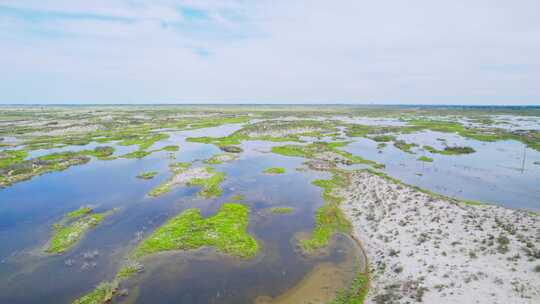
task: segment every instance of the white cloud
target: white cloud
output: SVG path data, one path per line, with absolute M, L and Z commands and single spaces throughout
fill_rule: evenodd
M 280 1 L 94 1 L 87 3 L 68 1 L 19 1 L 5 0 L 2 5 L 47 16 L 38 22 L 16 14 L 3 14 L 0 5 L 0 65 L 12 72 L 0 74 L 0 103 L 29 102 L 238 102 L 352 102 L 401 103 L 523 103 L 538 104 L 540 99 L 540 21 L 535 15 L 540 9 L 539 1 L 456 1 L 444 3 L 437 1 L 302 1 L 298 0 Z M 181 6 L 205 11 L 207 18 L 189 21 L 180 11 Z M 84 18 L 89 15 L 109 18 Z

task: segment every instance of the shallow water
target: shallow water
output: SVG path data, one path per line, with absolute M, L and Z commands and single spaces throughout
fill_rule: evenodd
M 319 265 L 341 265 L 357 248 L 348 238 L 338 237 L 327 255 L 306 259 L 296 252 L 296 238 L 299 233 L 310 231 L 314 227 L 315 211 L 323 204 L 321 189 L 310 184 L 314 179 L 330 177 L 327 173 L 295 170 L 306 160 L 268 153 L 272 146 L 286 144 L 257 141 L 242 142 L 243 151 L 237 161 L 213 166 L 226 174 L 222 197 L 208 200 L 197 198 L 197 187 L 179 187 L 159 198 L 150 198 L 145 194 L 169 177 L 170 152 L 160 151 L 142 159 L 93 160 L 87 164 L 40 176 L 0 190 L 0 303 L 67 303 L 90 290 L 100 282 L 113 278 L 127 255 L 137 245 L 139 235 L 147 236 L 168 219 L 188 208 L 200 208 L 204 216 L 211 216 L 234 195 L 243 195 L 251 211 L 249 231 L 260 242 L 261 251 L 254 260 L 242 261 L 217 253 L 211 249 L 155 255 L 144 260 L 145 271 L 122 286 L 129 288 L 130 295 L 121 302 L 132 303 L 252 303 L 260 296 L 276 297 L 295 287 Z M 435 192 L 467 199 L 476 199 L 514 208 L 540 209 L 540 165 L 540 152 L 525 148 L 515 140 L 489 143 L 466 139 L 454 134 L 427 131 L 399 136 L 404 140 L 441 149 L 445 144 L 472 146 L 477 152 L 473 154 L 453 156 L 434 154 L 414 148 L 415 154 L 406 153 L 389 145 L 379 152 L 376 142 L 366 139 L 354 138 L 344 149 L 356 155 L 385 164 L 384 172 L 403 181 Z M 66 213 L 88 204 L 93 205 L 97 212 L 119 208 L 116 212 L 88 234 L 75 248 L 60 256 L 43 256 L 44 247 L 51 234 L 51 225 Z M 221 152 L 215 145 L 185 142 L 185 138 L 191 136 L 225 136 L 241 128 L 242 124 L 232 124 L 220 127 L 188 131 L 166 131 L 171 137 L 155 144 L 151 149 L 157 149 L 169 145 L 181 145 L 174 161 L 191 162 L 201 166 L 201 161 Z M 295 207 L 295 212 L 285 215 L 270 214 L 267 209 L 280 206 Z M 262 170 L 275 166 L 284 167 L 288 173 L 281 175 L 265 175 Z M 152 180 L 136 179 L 138 173 L 158 170 L 158 175 Z M 137 150 L 136 146 L 126 147 L 116 146 L 115 156 Z M 61 148 L 72 151 L 93 148 L 98 144 L 92 143 L 86 146 Z M 433 158 L 434 163 L 423 163 L 416 159 L 423 155 Z M 57 149 L 32 151 L 32 156 L 44 155 Z M 373 124 L 393 124 L 392 120 L 374 120 Z M 99 252 L 95 258 L 84 258 L 85 252 Z M 344 279 L 343 287 L 351 277 L 349 273 Z
M 496 204 L 511 208 L 523 208 L 533 210 L 540 210 L 540 166 L 534 163 L 540 161 L 540 152 L 525 147 L 522 143 L 515 141 L 483 142 L 464 138 L 456 134 L 426 131 L 397 136 L 398 138 L 424 146 L 429 145 L 441 150 L 445 143 L 449 146 L 469 146 L 475 149 L 475 153 L 464 155 L 444 155 L 430 153 L 419 148 L 413 148 L 414 154 L 404 152 L 396 148 L 390 143 L 379 152 L 376 142 L 368 139 L 356 139 L 343 149 L 356 155 L 385 164 L 384 172 L 407 183 L 439 193 L 464 199 L 478 200 Z M 424 155 L 433 159 L 433 163 L 427 163 L 416 160 Z
M 141 160 L 123 159 L 108 161 L 94 160 L 88 164 L 36 177 L 31 180 L 0 190 L 0 287 L 0 303 L 68 303 L 75 298 L 93 289 L 99 282 L 112 279 L 121 265 L 123 258 L 135 247 L 137 232 L 146 236 L 171 217 L 188 208 L 200 208 L 203 216 L 213 215 L 231 196 L 242 194 L 251 211 L 249 230 L 258 240 L 262 249 L 254 260 L 242 261 L 219 254 L 210 249 L 180 253 L 159 255 L 144 260 L 145 272 L 126 284 L 131 293 L 127 300 L 137 303 L 252 303 L 260 295 L 277 296 L 295 285 L 318 263 L 340 263 L 346 252 L 355 251 L 348 239 L 341 239 L 326 256 L 306 259 L 297 253 L 295 236 L 300 232 L 310 231 L 314 227 L 315 210 L 323 204 L 321 189 L 310 184 L 313 179 L 328 177 L 327 174 L 294 170 L 302 165 L 303 159 L 286 157 L 265 152 L 274 144 L 252 141 L 243 143 L 244 152 L 237 161 L 215 166 L 216 170 L 226 172 L 222 198 L 206 200 L 197 198 L 197 187 L 179 187 L 159 198 L 152 198 L 145 196 L 150 190 L 168 178 L 169 152 L 157 152 Z M 96 212 L 117 208 L 120 209 L 91 232 L 74 248 L 61 256 L 47 256 L 42 253 L 51 234 L 51 225 L 68 212 L 89 204 L 95 206 Z M 170 138 L 154 145 L 152 149 L 177 143 L 182 147 L 176 153 L 176 161 L 195 161 L 195 165 L 221 151 L 213 145 L 184 142 L 187 136 L 224 136 L 238 129 L 238 125 L 181 132 L 171 132 Z M 266 208 L 291 205 L 296 211 L 285 215 L 271 214 Z M 284 167 L 288 173 L 281 175 L 265 175 L 262 170 L 273 166 Z M 154 170 L 160 172 L 153 180 L 142 180 L 135 177 L 141 172 Z M 84 258 L 84 253 L 98 251 L 97 258 Z

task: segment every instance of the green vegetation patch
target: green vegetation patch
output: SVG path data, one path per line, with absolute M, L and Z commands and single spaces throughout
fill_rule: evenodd
M 135 159 L 140 159 L 152 154 L 153 151 L 138 150 L 136 151 L 125 154 L 121 156 L 122 158 Z
M 192 142 L 204 143 L 217 145 L 225 151 L 235 153 L 240 153 L 232 150 L 243 141 L 248 140 L 257 140 L 277 142 L 303 142 L 300 138 L 301 136 L 312 137 L 316 137 L 329 136 L 335 134 L 337 130 L 333 122 L 324 122 L 313 120 L 283 121 L 279 120 L 266 120 L 244 126 L 244 127 L 228 136 L 222 137 L 190 137 L 185 140 Z
M 223 163 L 235 160 L 238 158 L 237 156 L 231 153 L 222 153 L 213 156 L 205 161 L 205 163 L 210 164 L 223 164 Z
M 117 144 L 124 146 L 137 145 L 139 146 L 139 150 L 144 150 L 149 148 L 157 142 L 168 138 L 170 136 L 169 135 L 161 133 L 157 133 L 159 134 L 149 134 L 137 135 L 133 135 L 132 138 L 125 139 Z
M 69 213 L 59 222 L 53 225 L 54 233 L 46 253 L 59 254 L 68 250 L 78 243 L 89 230 L 95 227 L 105 219 L 111 212 L 97 213 L 93 214 L 91 208 L 81 208 L 77 210 Z
M 28 156 L 28 152 L 25 150 L 2 150 L 4 151 L 0 151 L 0 168 L 6 168 L 18 163 L 22 162 Z
M 211 167 L 206 167 L 206 171 L 213 175 L 208 178 L 197 178 L 193 179 L 187 183 L 190 186 L 201 186 L 202 188 L 198 194 L 205 198 L 219 197 L 222 193 L 221 184 L 225 178 L 225 173 L 216 171 Z
M 247 233 L 247 229 L 249 217 L 249 209 L 245 205 L 233 203 L 225 203 L 220 209 L 216 215 L 206 218 L 202 217 L 199 209 L 188 209 L 168 221 L 140 244 L 133 255 L 138 258 L 158 252 L 174 250 L 184 250 L 195 249 L 207 246 L 213 247 L 222 252 L 230 255 L 242 258 L 251 258 L 255 256 L 259 248 L 257 241 L 252 236 Z
M 149 172 L 145 172 L 138 175 L 137 178 L 142 179 L 148 180 L 153 178 L 159 173 L 156 171 L 151 171 Z
M 97 147 L 93 150 L 86 150 L 82 151 L 83 154 L 96 157 L 96 158 L 104 160 L 108 160 L 111 157 L 115 150 L 113 147 L 107 146 L 103 146 L 101 147 Z
M 243 152 L 243 149 L 240 147 L 232 145 L 225 145 L 223 146 L 219 146 L 219 148 L 223 151 L 230 153 L 239 153 Z
M 116 278 L 118 280 L 123 280 L 131 277 L 139 273 L 144 269 L 143 265 L 139 262 L 135 260 L 127 260 L 121 268 L 119 272 L 117 273 Z
M 280 167 L 271 167 L 273 168 L 268 168 L 264 170 L 264 173 L 269 174 L 284 174 L 286 172 L 284 168 Z
M 396 140 L 395 136 L 391 135 L 379 135 L 377 136 L 369 137 L 373 140 L 377 142 L 383 143 L 390 142 Z
M 166 151 L 173 152 L 179 151 L 179 148 L 181 148 L 177 145 L 169 145 L 164 147 L 160 150 Z
M 161 151 L 165 151 L 174 152 L 179 150 L 179 147 L 175 145 L 170 145 L 159 149 L 149 150 L 140 149 L 133 152 L 128 153 L 121 156 L 122 158 L 135 159 L 140 159 L 145 157 L 153 153 Z
M 113 153 L 114 149 L 110 147 L 98 147 L 93 150 L 84 150 L 76 152 L 69 151 L 65 152 L 54 153 L 39 157 L 26 160 L 21 159 L 25 154 L 20 152 L 15 155 L 9 155 L 10 161 L 5 167 L 0 167 L 0 187 L 5 187 L 15 183 L 30 179 L 39 175 L 51 172 L 64 170 L 72 166 L 84 164 L 90 161 L 90 156 L 94 156 L 101 159 L 108 157 Z
M 271 151 L 274 153 L 286 156 L 303 157 L 303 158 L 327 160 L 329 152 L 333 154 L 332 161 L 349 165 L 354 164 L 363 164 L 372 165 L 376 167 L 380 167 L 384 165 L 363 158 L 342 150 L 337 149 L 350 143 L 348 142 L 315 142 L 307 145 L 294 145 L 274 146 Z
M 369 288 L 369 275 L 366 273 L 358 273 L 349 288 L 338 292 L 336 298 L 332 300 L 329 304 L 363 304 L 367 296 Z
M 174 174 L 169 179 L 158 186 L 149 192 L 148 195 L 152 197 L 156 197 L 164 194 L 170 192 L 173 186 L 174 186 L 174 182 L 175 176 L 184 172 L 191 166 L 191 163 L 183 162 L 176 162 L 178 163 L 173 163 L 169 165 L 169 170 Z
M 394 146 L 399 149 L 407 153 L 413 154 L 415 153 L 411 150 L 413 147 L 417 147 L 418 145 L 414 143 L 408 143 L 402 140 L 397 140 L 394 142 Z
M 446 147 L 442 150 L 435 149 L 434 147 L 430 146 L 423 146 L 423 148 L 431 153 L 438 154 L 449 155 L 453 155 L 470 154 L 476 152 L 473 148 L 465 146 L 450 146 Z
M 422 156 L 417 159 L 418 161 L 427 162 L 433 162 L 433 159 L 429 157 L 425 156 Z
M 103 282 L 98 285 L 93 291 L 73 301 L 72 304 L 102 304 L 109 303 L 112 299 L 119 285 L 118 281 L 114 280 L 113 282 Z
M 272 207 L 274 208 L 270 208 L 270 212 L 277 214 L 288 214 L 293 212 L 294 210 L 294 208 L 290 207 Z
M 316 215 L 316 225 L 310 237 L 300 241 L 300 245 L 303 251 L 308 254 L 320 248 L 326 247 L 331 237 L 338 232 L 350 233 L 351 229 L 351 225 L 339 207 L 339 203 L 344 199 L 334 194 L 334 189 L 346 187 L 349 183 L 349 177 L 345 172 L 334 170 L 333 173 L 332 179 L 328 180 L 315 180 L 313 184 L 324 189 L 323 196 L 326 204 L 317 210 Z

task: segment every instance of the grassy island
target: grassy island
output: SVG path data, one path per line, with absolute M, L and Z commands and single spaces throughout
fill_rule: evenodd
M 270 208 L 270 212 L 277 214 L 288 214 L 293 212 L 294 210 L 294 208 L 290 207 L 273 207 L 275 208 Z
M 156 171 L 148 171 L 150 172 L 145 172 L 138 175 L 137 178 L 142 179 L 148 180 L 153 178 L 159 173 Z
M 268 168 L 264 170 L 264 173 L 269 174 L 283 174 L 285 173 L 285 169 L 281 167 L 271 167 L 273 168 Z
M 246 232 L 249 218 L 249 209 L 245 205 L 233 203 L 226 203 L 221 208 L 218 213 L 205 219 L 201 215 L 199 209 L 190 209 L 186 210 L 177 216 L 171 219 L 141 243 L 134 253 L 134 257 L 139 258 L 154 253 L 163 251 L 196 249 L 205 246 L 213 247 L 222 252 L 230 255 L 242 258 L 251 258 L 256 255 L 259 247 L 256 240 Z
M 63 253 L 70 249 L 80 241 L 89 230 L 94 228 L 106 218 L 111 212 L 97 213 L 94 214 L 92 208 L 84 207 L 66 214 L 62 220 L 53 225 L 54 234 L 46 251 L 47 253 L 58 254 Z
M 422 156 L 417 159 L 418 161 L 427 162 L 433 162 L 433 159 L 429 157 L 425 156 Z
M 448 155 L 455 155 L 470 154 L 476 152 L 473 148 L 465 146 L 448 146 L 443 149 L 444 150 L 439 150 L 431 146 L 424 146 L 423 148 L 431 153 L 437 154 Z
M 338 188 L 346 187 L 349 183 L 347 174 L 343 172 L 335 170 L 331 179 L 329 180 L 315 180 L 313 184 L 324 189 L 323 193 L 323 197 L 325 201 L 325 205 L 318 209 L 316 213 L 316 226 L 309 238 L 301 240 L 300 243 L 302 250 L 306 253 L 310 253 L 317 249 L 327 246 L 330 239 L 335 233 L 340 232 L 350 233 L 351 229 L 351 225 L 339 207 L 342 200 L 342 198 L 334 194 L 334 190 Z

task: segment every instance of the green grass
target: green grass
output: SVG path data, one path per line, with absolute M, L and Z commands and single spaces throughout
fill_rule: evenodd
M 217 197 L 221 196 L 222 192 L 221 185 L 225 178 L 225 173 L 221 172 L 214 171 L 213 167 L 206 167 L 207 172 L 212 174 L 212 176 L 208 178 L 204 179 L 199 178 L 193 179 L 187 183 L 190 186 L 201 186 L 202 188 L 199 195 L 205 198 L 210 198 Z
M 116 280 L 112 282 L 103 282 L 98 285 L 93 291 L 73 301 L 72 304 L 102 304 L 109 303 L 112 299 L 117 288 L 119 283 Z
M 154 134 L 134 135 L 133 138 L 127 139 L 124 140 L 117 144 L 124 146 L 137 145 L 139 146 L 139 150 L 144 150 L 151 147 L 153 145 L 157 142 L 168 138 L 169 136 L 170 135 L 159 133 L 158 134 Z
M 11 159 L 6 167 L 0 169 L 0 187 L 5 187 L 21 181 L 28 180 L 36 176 L 56 171 L 61 171 L 75 165 L 85 164 L 91 160 L 90 155 L 103 159 L 106 155 L 110 155 L 112 152 L 110 147 L 99 147 L 93 150 L 86 150 L 75 152 L 69 151 L 65 152 L 53 153 L 35 158 L 24 160 L 15 160 L 13 155 L 6 157 Z M 21 154 L 16 157 L 19 158 L 24 154 Z
M 152 197 L 156 197 L 164 194 L 168 192 L 172 189 L 173 183 L 172 185 L 171 180 L 175 177 L 173 176 L 166 181 L 156 187 L 147 194 Z M 183 162 L 176 162 L 178 163 L 173 163 L 169 165 L 169 169 L 174 175 L 179 174 L 188 169 L 191 165 L 191 163 Z
M 391 135 L 377 135 L 369 138 L 377 142 L 384 143 L 388 142 L 393 141 L 396 139 L 395 136 Z
M 153 178 L 159 173 L 156 171 L 152 171 L 148 172 L 145 172 L 138 175 L 137 174 L 137 178 L 142 179 L 148 180 Z
M 137 274 L 142 271 L 143 267 L 142 264 L 137 261 L 131 260 L 127 260 L 124 264 L 119 271 L 116 276 L 116 279 L 120 281 L 131 277 Z
M 236 257 L 245 258 L 252 258 L 257 254 L 259 247 L 256 240 L 247 233 L 247 229 L 249 218 L 249 210 L 247 206 L 234 203 L 227 203 L 222 205 L 218 213 L 213 216 L 206 218 L 202 217 L 199 209 L 188 209 L 168 221 L 140 244 L 138 248 L 134 251 L 133 256 L 139 258 L 158 252 L 174 250 L 184 250 L 195 249 L 207 246 L 213 247 L 222 252 Z
M 349 288 L 338 292 L 337 296 L 328 304 L 363 304 L 367 296 L 369 289 L 369 275 L 366 273 L 358 273 Z
M 423 146 L 423 148 L 431 153 L 437 154 L 448 155 L 453 155 L 470 154 L 475 152 L 474 148 L 463 146 L 465 147 L 457 146 L 446 147 L 442 150 L 438 150 L 431 146 Z
M 125 154 L 121 156 L 122 158 L 135 159 L 140 159 L 145 157 L 151 154 L 152 152 L 153 151 L 138 150 L 136 151 Z
M 187 186 L 199 186 L 202 188 L 199 192 L 199 196 L 206 198 L 212 198 L 221 196 L 222 192 L 221 185 L 225 178 L 225 173 L 216 171 L 211 167 L 205 167 L 205 169 L 211 176 L 207 178 L 195 178 L 187 182 Z M 172 181 L 175 175 L 180 174 L 187 170 L 191 165 L 191 163 L 185 163 L 179 162 L 169 166 L 171 171 L 174 175 L 168 180 L 158 186 L 152 190 L 148 194 L 149 196 L 156 197 L 164 194 L 172 190 L 173 185 Z
M 28 156 L 28 152 L 25 150 L 3 150 L 5 151 L 0 151 L 0 168 L 5 168 L 13 165 L 14 164 L 22 162 Z
M 243 149 L 240 147 L 233 145 L 220 145 L 219 148 L 223 151 L 230 153 L 239 153 L 243 152 Z
M 77 210 L 69 213 L 59 222 L 53 225 L 54 233 L 46 250 L 47 253 L 58 254 L 63 253 L 70 249 L 80 241 L 89 230 L 94 228 L 106 218 L 111 212 L 98 213 L 92 214 L 92 209 L 86 208 L 81 208 Z
M 166 146 L 162 148 L 160 149 L 164 151 L 174 152 L 179 151 L 179 146 L 177 145 L 170 145 Z
M 347 164 L 363 164 L 370 165 L 378 167 L 384 166 L 373 161 L 364 159 L 364 158 L 357 156 L 345 151 L 337 149 L 350 143 L 348 142 L 316 142 L 311 144 L 305 145 L 291 145 L 275 146 L 270 150 L 274 153 L 286 156 L 300 157 L 314 159 L 312 158 L 316 158 L 319 153 L 327 152 L 331 152 L 337 154 L 345 159 L 346 159 Z
M 220 153 L 222 154 L 217 154 L 206 160 L 204 162 L 208 164 L 213 164 L 213 165 L 217 164 L 221 164 L 225 162 L 230 161 L 237 159 L 237 156 L 233 154 L 229 153 Z
M 315 180 L 313 184 L 324 189 L 323 194 L 322 194 L 326 204 L 316 211 L 316 224 L 314 229 L 309 238 L 300 241 L 300 245 L 303 251 L 308 254 L 320 248 L 326 247 L 331 237 L 338 232 L 350 233 L 351 229 L 351 225 L 339 207 L 339 205 L 344 198 L 335 195 L 334 190 L 338 188 L 346 187 L 349 183 L 347 174 L 337 170 L 333 172 L 332 180 Z
M 176 173 L 181 172 L 189 168 L 192 164 L 188 162 L 177 162 L 169 165 L 169 169 L 172 170 L 170 171 Z
M 271 167 L 273 168 L 268 168 L 264 170 L 264 173 L 269 174 L 283 174 L 285 173 L 285 169 L 281 167 Z
M 413 147 L 417 147 L 418 145 L 414 143 L 408 143 L 402 140 L 397 140 L 394 142 L 394 146 L 399 149 L 407 153 L 413 154 L 415 153 L 411 150 Z
M 68 213 L 64 218 L 67 220 L 71 220 L 76 219 L 80 217 L 88 214 L 94 211 L 93 210 L 93 209 L 89 207 L 82 207 L 74 211 Z
M 97 158 L 102 160 L 106 160 L 110 158 L 114 152 L 116 150 L 112 147 L 108 146 L 104 146 L 102 147 L 97 147 L 93 150 L 85 150 L 81 152 L 82 154 L 96 157 Z
M 433 159 L 429 157 L 425 156 L 422 156 L 417 159 L 418 161 L 427 162 L 433 162 Z
M 186 139 L 186 141 L 210 144 L 214 144 L 223 149 L 233 149 L 229 147 L 234 147 L 241 144 L 242 141 L 249 140 L 256 140 L 278 142 L 303 142 L 299 138 L 299 136 L 321 137 L 326 135 L 330 135 L 333 131 L 335 133 L 336 129 L 333 123 L 325 123 L 313 120 L 302 120 L 300 121 L 263 121 L 248 125 L 228 136 L 222 137 L 191 137 Z M 265 132 L 272 131 L 276 131 L 295 130 L 299 130 L 298 133 L 284 136 L 276 136 L 264 135 Z M 302 132 L 303 128 L 312 128 L 317 129 L 317 131 L 307 132 Z M 224 150 L 228 152 L 238 153 L 242 151 L 235 152 L 228 150 Z M 259 135 L 252 135 L 255 133 L 263 133 Z
M 292 213 L 294 210 L 294 208 L 290 207 L 273 207 L 275 208 L 270 208 L 270 212 L 277 214 L 285 214 Z

